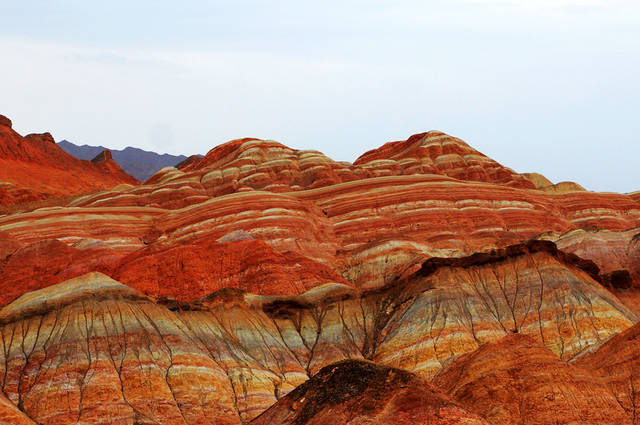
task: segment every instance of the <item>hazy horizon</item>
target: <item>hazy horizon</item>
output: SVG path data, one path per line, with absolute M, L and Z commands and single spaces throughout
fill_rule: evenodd
M 204 154 L 216 145 L 242 136 L 272 139 L 294 148 L 319 150 L 335 160 L 353 161 L 367 150 L 432 129 L 461 138 L 482 153 L 519 172 L 539 172 L 555 182 L 573 180 L 592 190 L 626 192 L 640 190 L 640 170 L 637 166 L 640 99 L 640 4 L 632 1 L 574 0 L 458 0 L 418 2 L 328 2 L 310 5 L 287 1 L 261 2 L 241 1 L 229 5 L 215 1 L 196 1 L 180 6 L 168 1 L 90 3 L 75 1 L 28 1 L 7 3 L 0 18 L 1 78 L 0 114 L 8 116 L 20 134 L 49 131 L 59 141 L 121 149 L 127 146 L 176 155 Z

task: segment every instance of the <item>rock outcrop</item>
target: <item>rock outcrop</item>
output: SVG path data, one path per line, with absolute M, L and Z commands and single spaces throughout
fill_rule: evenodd
M 377 149 L 372 150 L 364 154 L 355 161 L 354 165 L 392 175 L 404 174 L 441 174 L 461 180 L 496 183 L 514 187 L 527 188 L 534 188 L 533 184 L 524 177 L 503 166 L 472 148 L 466 142 L 438 131 L 433 131 L 414 135 L 405 141 L 390 142 Z
M 640 366 L 640 325 L 636 325 L 613 337 L 600 347 L 597 351 L 586 354 L 575 361 L 576 365 L 596 372 L 601 376 L 605 386 L 614 396 L 616 401 L 625 411 L 628 417 L 632 418 L 632 423 L 637 423 L 640 413 L 640 395 L 638 391 L 640 384 L 640 377 L 638 373 Z
M 96 163 L 100 163 L 108 161 L 113 160 L 112 156 L 111 151 L 107 150 L 103 150 L 102 152 L 97 155 L 92 159 L 91 158 L 91 162 Z
M 564 362 L 548 349 L 528 336 L 513 333 L 496 342 L 484 345 L 474 352 L 460 357 L 445 368 L 434 380 L 434 385 L 469 410 L 478 414 L 495 424 L 519 423 L 524 425 L 589 424 L 597 425 L 612 424 L 633 424 L 632 420 L 604 384 L 604 380 L 589 370 Z
M 522 176 L 533 183 L 537 189 L 547 192 L 554 193 L 581 192 L 586 190 L 578 184 L 574 182 L 561 182 L 554 184 L 544 176 L 538 173 L 523 173 Z
M 12 122 L 10 119 L 3 115 L 0 115 L 0 126 L 7 127 L 10 129 L 12 128 Z
M 281 399 L 265 412 L 251 422 L 252 425 L 282 424 L 319 424 L 333 425 L 391 423 L 399 425 L 407 424 L 428 425 L 450 424 L 489 425 L 485 420 L 464 410 L 436 391 L 427 383 L 406 371 L 384 367 L 369 362 L 348 360 L 325 367 L 309 380 Z
M 603 284 L 629 307 L 636 312 L 640 312 L 640 228 L 633 228 L 623 231 L 613 231 L 590 228 L 585 229 L 579 229 L 562 234 L 547 233 L 539 236 L 539 238 L 554 241 L 563 252 L 573 253 L 584 258 L 592 258 L 599 268 L 602 276 Z
M 32 134 L 22 137 L 11 128 L 11 121 L 3 116 L 0 122 L 0 204 L 4 209 L 8 206 L 43 200 L 49 198 L 76 195 L 101 189 L 107 189 L 122 183 L 136 184 L 136 180 L 122 171 L 112 160 L 106 160 L 96 164 L 79 160 L 69 155 L 56 145 L 51 133 Z

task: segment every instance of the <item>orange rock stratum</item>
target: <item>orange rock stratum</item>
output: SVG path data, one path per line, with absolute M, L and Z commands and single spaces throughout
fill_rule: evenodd
M 3 186 L 0 196 L 0 424 L 66 425 L 71 424 L 494 424 L 640 424 L 640 338 L 640 198 L 635 194 L 594 193 L 568 181 L 555 184 L 538 173 L 520 174 L 479 153 L 459 139 L 433 131 L 381 146 L 351 163 L 333 161 L 318 151 L 298 151 L 273 141 L 241 138 L 213 148 L 204 158 L 192 157 L 177 167 L 164 168 L 142 185 L 123 173 L 106 152 L 92 161 L 75 160 L 57 148 L 48 134 L 23 137 L 12 130 L 10 120 L 0 116 L 0 157 Z

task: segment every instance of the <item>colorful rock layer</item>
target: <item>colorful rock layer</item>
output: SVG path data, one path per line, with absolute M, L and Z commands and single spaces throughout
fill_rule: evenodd
M 639 415 L 635 378 L 640 290 L 640 203 L 635 195 L 593 193 L 571 185 L 555 185 L 537 174 L 521 175 L 484 156 L 459 139 L 431 131 L 368 152 L 352 164 L 336 162 L 315 151 L 297 151 L 272 141 L 242 138 L 214 148 L 206 155 L 160 171 L 143 185 L 120 185 L 105 178 L 103 187 L 111 189 L 60 199 L 50 205 L 20 203 L 0 219 L 0 423 L 56 425 L 77 424 L 411 424 L 632 424 Z

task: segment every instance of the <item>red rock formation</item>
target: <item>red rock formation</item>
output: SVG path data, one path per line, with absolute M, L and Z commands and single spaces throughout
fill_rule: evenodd
M 636 324 L 632 327 L 611 338 L 596 351 L 585 355 L 576 360 L 575 364 L 600 374 L 606 386 L 613 395 L 618 403 L 626 412 L 628 416 L 633 419 L 633 424 L 637 423 L 640 416 L 640 394 L 638 390 L 640 386 L 640 377 L 638 373 L 640 366 L 640 325 Z
M 182 170 L 184 168 L 191 165 L 192 164 L 201 160 L 202 158 L 201 156 L 197 155 L 191 155 L 184 160 L 177 164 L 176 164 L 175 168 Z
M 406 424 L 419 425 L 490 424 L 480 417 L 466 411 L 435 390 L 427 383 L 406 371 L 379 366 L 369 362 L 349 360 L 327 366 L 306 382 L 283 398 L 250 423 L 254 425 L 281 424 L 285 425 L 296 424 L 338 425 L 355 424 L 377 424 L 384 423 L 401 425 Z
M 533 184 L 524 177 L 501 165 L 472 148 L 465 142 L 441 132 L 433 131 L 414 135 L 405 141 L 395 142 L 390 142 L 377 149 L 371 150 L 357 159 L 353 164 L 364 168 L 393 170 L 392 175 L 415 174 L 443 174 L 461 180 L 497 183 L 513 187 L 534 188 Z
M 138 250 L 128 255 L 109 248 L 99 241 L 84 240 L 71 247 L 55 239 L 50 239 L 22 245 L 0 235 L 0 242 L 10 254 L 0 261 L 0 271 L 5 289 L 0 295 L 0 305 L 6 304 L 26 292 L 41 289 L 93 271 L 100 271 L 145 294 L 156 298 L 164 297 L 185 301 L 192 301 L 224 288 L 235 288 L 263 295 L 294 295 L 328 282 L 347 283 L 342 277 L 327 266 L 293 252 L 279 253 L 263 241 L 247 240 L 223 242 L 207 239 L 181 245 L 167 247 L 152 245 Z
M 486 184 L 458 182 L 448 178 L 415 175 L 366 179 L 288 195 L 257 191 L 237 193 L 209 199 L 203 189 L 196 189 L 179 177 L 155 186 L 144 186 L 79 198 L 71 203 L 75 208 L 46 210 L 0 218 L 0 228 L 25 244 L 48 238 L 59 238 L 70 244 L 82 239 L 99 239 L 112 248 L 129 253 L 157 240 L 164 244 L 180 244 L 206 237 L 217 239 L 240 229 L 269 244 L 280 252 L 293 251 L 327 265 L 358 286 L 373 287 L 392 281 L 413 263 L 432 256 L 462 255 L 519 242 L 550 230 L 558 234 L 586 226 L 619 231 L 639 226 L 640 205 L 622 195 L 583 193 L 550 196 L 536 191 L 527 191 Z M 185 207 L 169 210 L 160 207 L 178 206 L 187 203 Z
M 0 395 L 0 424 L 5 425 L 36 425 L 33 421 L 2 395 Z
M 170 424 L 239 424 L 227 375 L 207 355 L 192 347 L 192 343 L 173 314 L 135 291 L 98 274 L 91 274 L 23 296 L 0 310 L 0 321 L 3 351 L 1 389 L 10 401 L 39 424 L 69 424 L 73 423 L 108 424 L 155 423 Z
M 546 346 L 562 359 L 569 360 L 593 345 L 602 344 L 610 336 L 631 326 L 638 318 L 592 277 L 598 273 L 591 262 L 585 263 L 557 252 L 552 245 L 533 244 L 512 246 L 492 253 L 457 259 L 432 259 L 424 263 L 421 270 L 401 284 L 396 285 L 401 295 L 393 295 L 391 305 L 382 305 L 403 319 L 387 317 L 383 320 L 392 328 L 385 332 L 378 330 L 371 335 L 369 345 L 374 348 L 371 358 L 382 363 L 418 372 L 430 378 L 456 356 L 473 351 L 485 344 L 512 333 L 529 335 Z M 382 312 L 374 301 L 370 315 L 374 317 Z M 406 288 L 420 288 L 421 292 L 417 295 Z M 421 337 L 402 337 L 412 335 Z
M 433 381 L 434 385 L 469 410 L 482 416 L 492 423 L 499 424 L 516 423 L 525 425 L 588 424 L 598 425 L 609 424 L 613 425 L 632 424 L 633 422 L 606 387 L 602 379 L 588 370 L 567 363 L 561 360 L 548 349 L 528 336 L 513 333 L 494 343 L 484 345 L 474 352 L 460 357 L 445 368 Z
M 2 116 L 0 120 L 0 182 L 0 205 L 5 206 L 53 197 L 57 197 L 110 188 L 121 183 L 137 183 L 134 179 L 122 171 L 113 160 L 107 160 L 95 165 L 90 162 L 78 160 L 67 154 L 55 144 L 53 137 L 49 133 L 39 134 L 32 134 L 22 137 L 12 129 L 10 120 Z
M 328 282 L 337 282 L 347 284 L 342 277 L 326 266 L 294 252 L 279 253 L 263 241 L 257 240 L 249 240 L 221 243 L 206 239 L 198 242 L 166 248 L 151 246 L 123 258 L 112 274 L 114 278 L 151 296 L 175 298 L 182 301 L 192 301 L 224 288 L 235 288 L 262 295 L 294 295 Z
M 143 185 L 119 179 L 107 152 L 95 161 L 67 162 L 48 135 L 19 136 L 1 119 L 0 151 L 16 184 L 0 186 L 8 202 L 21 202 L 0 219 L 0 306 L 0 360 L 0 411 L 40 424 L 164 424 L 247 423 L 275 404 L 257 423 L 276 417 L 301 422 L 303 408 L 291 412 L 287 406 L 315 406 L 311 421 L 384 422 L 414 414 L 408 422 L 456 423 L 482 420 L 450 402 L 413 376 L 370 366 L 375 369 L 359 395 L 332 405 L 323 401 L 334 375 L 321 369 L 341 360 L 366 359 L 387 367 L 400 368 L 426 379 L 460 373 L 467 381 L 442 383 L 451 395 L 488 420 L 547 421 L 530 406 L 539 405 L 562 412 L 564 423 L 630 422 L 634 408 L 619 409 L 598 386 L 603 379 L 565 362 L 587 362 L 591 352 L 637 323 L 638 239 L 640 204 L 632 196 L 560 189 L 549 192 L 535 188 L 535 184 L 444 133 L 429 132 L 370 151 L 353 164 L 333 161 L 316 151 L 298 151 L 269 140 L 241 139 L 216 147 L 204 157 L 161 170 Z M 22 201 L 108 187 L 115 186 L 108 190 L 26 204 Z M 562 386 L 556 399 L 539 398 L 557 383 L 542 379 L 556 373 Z M 620 397 L 635 397 L 622 389 L 614 373 L 607 387 Z M 33 186 L 45 174 L 66 187 Z M 494 404 L 473 395 L 497 387 Z M 483 373 L 491 359 L 503 360 L 502 367 Z M 319 384 L 300 385 L 320 372 Z M 513 397 L 498 390 L 505 385 L 515 389 Z M 382 382 L 392 390 L 381 395 Z
M 430 378 L 453 359 L 510 334 L 513 325 L 518 332 L 533 337 L 564 358 L 572 358 L 631 325 L 635 317 L 585 271 L 583 263 L 554 251 L 552 244 L 539 243 L 502 250 L 490 255 L 457 260 L 429 260 L 421 270 L 384 289 L 361 293 L 343 284 L 322 285 L 297 296 L 255 296 L 236 290 L 224 289 L 193 303 L 165 301 L 159 304 L 132 289 L 94 273 L 24 295 L 0 310 L 0 334 L 3 348 L 0 355 L 0 387 L 9 400 L 40 424 L 64 424 L 76 421 L 94 423 L 127 423 L 131 420 L 182 423 L 207 423 L 206 418 L 213 423 L 236 423 L 249 421 L 328 364 L 347 359 L 369 358 L 380 364 L 411 370 Z M 385 405 L 398 411 L 415 405 L 400 403 L 404 396 Z M 371 415 L 385 418 L 379 403 Z M 216 388 L 212 399 L 204 388 Z M 64 389 L 57 383 L 70 376 Z M 456 407 L 452 417 L 466 413 Z
M 2 115 L 0 115 L 0 126 L 7 127 L 10 129 L 12 128 L 12 121 L 8 118 Z
M 89 249 L 81 250 L 67 245 L 57 240 L 45 240 L 23 246 L 13 251 L 11 255 L 0 262 L 0 271 L 6 283 L 0 296 L 0 305 L 3 305 L 17 298 L 26 292 L 37 290 L 92 271 L 109 270 L 110 264 L 119 258 L 118 254 L 108 249 Z

